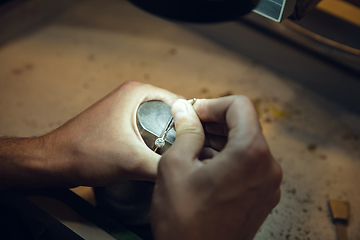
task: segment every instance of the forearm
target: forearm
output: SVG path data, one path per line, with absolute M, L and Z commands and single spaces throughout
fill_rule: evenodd
M 130 81 L 124 83 L 106 96 L 57 129 L 42 137 L 27 139 L 0 139 L 0 189 L 19 187 L 37 187 L 58 186 L 62 187 L 89 186 L 103 186 L 129 180 L 155 181 L 156 177 L 158 164 L 160 156 L 149 149 L 143 142 L 136 126 L 136 110 L 143 101 L 158 100 L 171 105 L 179 96 L 168 91 L 149 85 Z
M 60 182 L 63 169 L 60 169 L 61 164 L 58 163 L 59 159 L 54 158 L 54 147 L 50 138 L 45 135 L 40 137 L 32 138 L 6 138 L 0 139 L 0 190 L 11 188 L 28 188 L 39 187 L 56 186 Z

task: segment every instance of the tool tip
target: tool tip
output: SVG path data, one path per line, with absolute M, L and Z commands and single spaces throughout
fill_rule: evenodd
M 197 98 L 193 98 L 191 102 L 191 105 L 194 105 L 197 100 Z

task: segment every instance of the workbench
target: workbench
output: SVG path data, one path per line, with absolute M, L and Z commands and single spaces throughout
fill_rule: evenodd
M 360 239 L 360 116 L 355 112 L 291 79 L 285 77 L 251 58 L 222 45 L 183 25 L 167 21 L 145 13 L 125 1 L 107 0 L 87 0 L 81 1 L 50 20 L 36 26 L 0 46 L 0 135 L 24 137 L 41 135 L 58 127 L 97 101 L 123 82 L 133 80 L 151 84 L 182 95 L 187 98 L 213 98 L 235 94 L 247 95 L 253 100 L 266 138 L 274 156 L 283 168 L 282 197 L 278 206 L 274 209 L 256 235 L 255 239 L 287 239 L 336 240 L 336 232 L 330 216 L 328 199 L 347 200 L 351 206 L 351 216 L 348 228 L 349 239 Z M 93 197 L 89 188 L 80 188 L 73 190 L 92 202 Z

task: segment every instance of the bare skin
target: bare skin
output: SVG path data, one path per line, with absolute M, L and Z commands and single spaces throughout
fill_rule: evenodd
M 129 180 L 137 180 L 156 181 L 151 210 L 151 222 L 154 235 L 156 240 L 209 240 L 213 239 L 232 240 L 236 239 L 247 240 L 252 239 L 260 226 L 271 210 L 279 202 L 282 173 L 281 169 L 272 156 L 262 133 L 255 110 L 250 100 L 243 96 L 233 96 L 211 100 L 199 99 L 193 107 L 179 96 L 168 91 L 145 84 L 134 82 L 126 82 L 89 108 L 57 129 L 41 137 L 24 139 L 0 139 L 0 189 L 46 187 L 102 186 Z M 162 157 L 153 152 L 145 145 L 136 127 L 136 110 L 141 103 L 150 100 L 160 100 L 172 106 L 177 134 L 175 143 Z
M 152 227 L 156 240 L 163 240 L 170 239 L 205 240 L 217 239 L 228 240 L 240 239 L 245 240 L 252 239 L 260 226 L 271 210 L 276 206 L 280 199 L 280 185 L 282 177 L 282 172 L 280 166 L 274 159 L 262 134 L 255 110 L 250 100 L 242 96 L 233 96 L 210 100 L 198 100 L 194 106 L 195 110 L 188 102 L 181 100 L 177 101 L 172 107 L 177 133 L 176 143 L 163 156 L 159 164 L 159 170 L 152 202 Z M 204 161 L 197 160 L 205 141 L 205 135 L 202 129 L 200 120 L 205 123 L 206 135 L 211 148 L 221 151 Z
M 146 84 L 130 81 L 121 85 L 106 96 L 59 128 L 41 137 L 25 139 L 0 139 L 0 189 L 19 187 L 24 188 L 57 186 L 64 187 L 73 187 L 82 185 L 91 186 L 100 186 L 128 180 L 140 180 L 155 181 L 158 163 L 160 156 L 149 149 L 143 141 L 136 127 L 136 110 L 142 102 L 150 100 L 160 100 L 170 105 L 180 97 L 174 93 Z

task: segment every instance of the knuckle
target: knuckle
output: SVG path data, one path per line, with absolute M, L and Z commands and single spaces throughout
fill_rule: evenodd
M 261 159 L 268 158 L 270 156 L 271 156 L 270 150 L 266 142 L 261 138 L 259 139 L 255 139 L 255 142 L 253 142 L 253 147 L 255 151 L 257 158 Z
M 270 190 L 275 192 L 275 194 L 279 195 L 280 198 L 280 187 L 282 180 L 283 176 L 281 167 L 280 166 L 276 161 L 272 159 L 272 165 L 269 169 L 268 167 L 268 173 L 266 178 L 267 180 L 267 188 Z
M 242 109 L 250 114 L 254 114 L 256 113 L 256 109 L 254 104 L 252 100 L 247 96 L 243 95 L 238 95 L 236 96 L 235 97 L 235 101 L 240 107 Z
M 184 134 L 192 134 L 197 135 L 204 136 L 204 132 L 202 124 L 199 121 L 188 116 L 183 116 L 183 117 L 176 119 L 175 126 L 176 124 L 177 137 Z
M 263 145 L 257 149 L 257 154 L 256 159 L 261 162 L 261 163 L 266 165 L 271 166 L 271 163 L 274 161 L 271 153 L 268 146 L 267 145 Z
M 237 101 L 238 102 L 244 106 L 252 107 L 253 106 L 253 102 L 252 101 L 248 96 L 242 95 L 235 95 L 237 96 L 233 96 L 235 97 L 235 101 Z
M 142 83 L 132 80 L 127 80 L 129 81 L 126 81 L 120 85 L 120 88 L 127 88 L 125 89 L 129 88 L 133 88 L 137 86 L 142 85 Z
M 202 131 L 202 126 L 200 126 L 200 124 L 195 123 L 191 123 L 184 121 L 185 122 L 181 123 L 179 127 L 177 128 L 179 133 L 177 134 L 202 134 L 203 130 Z
M 201 127 L 193 125 L 191 125 L 178 129 L 176 138 L 181 138 L 184 136 L 185 136 L 192 139 L 192 141 L 196 140 L 203 141 L 205 140 L 205 135 Z
M 254 164 L 265 164 L 263 163 L 272 159 L 270 150 L 267 144 L 263 138 L 259 136 L 254 136 L 252 140 L 251 140 L 241 148 L 236 149 L 238 155 L 243 156 L 249 161 Z
M 270 207 L 272 208 L 276 207 L 279 203 L 281 199 L 281 191 L 279 187 L 275 192 L 274 194 L 270 200 Z
M 273 175 L 274 187 L 278 189 L 281 184 L 283 178 L 283 174 L 281 166 L 276 162 L 274 161 Z

